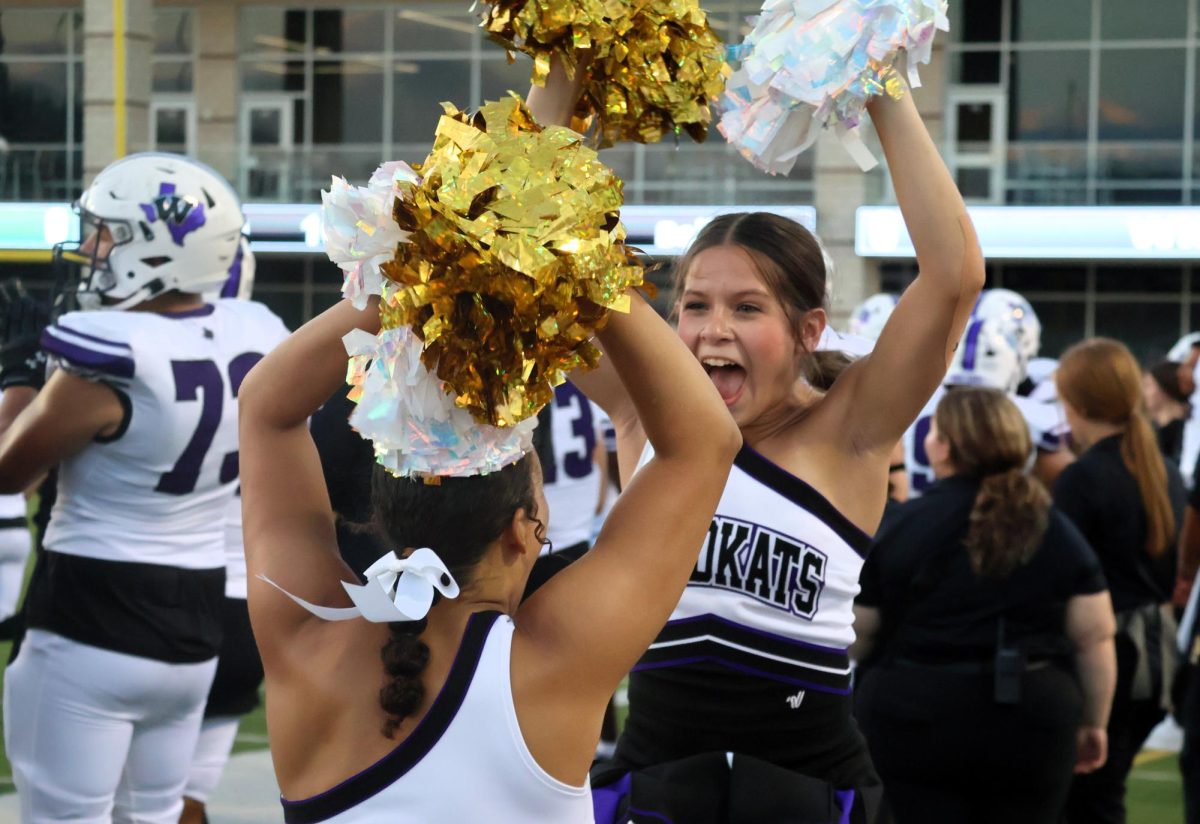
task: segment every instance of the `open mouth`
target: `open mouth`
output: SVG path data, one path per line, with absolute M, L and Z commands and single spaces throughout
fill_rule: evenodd
M 719 358 L 705 358 L 701 360 L 703 367 L 726 404 L 731 406 L 740 397 L 746 380 L 746 369 L 730 360 Z

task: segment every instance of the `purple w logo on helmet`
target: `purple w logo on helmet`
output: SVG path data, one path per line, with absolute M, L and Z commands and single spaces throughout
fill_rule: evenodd
M 175 244 L 182 247 L 185 236 L 205 225 L 206 220 L 204 204 L 198 203 L 191 198 L 177 195 L 175 183 L 160 183 L 159 194 L 150 204 L 139 204 L 150 224 L 160 220 L 164 222 Z

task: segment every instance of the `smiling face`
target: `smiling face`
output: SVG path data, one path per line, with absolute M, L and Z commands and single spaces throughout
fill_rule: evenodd
M 764 281 L 748 252 L 740 246 L 728 244 L 709 247 L 695 256 L 685 276 L 678 304 L 678 334 L 704 367 L 739 426 L 751 424 L 786 407 L 800 377 L 802 360 L 815 344 L 824 326 L 824 310 L 813 310 L 803 317 L 798 336 L 793 330 L 792 319 Z

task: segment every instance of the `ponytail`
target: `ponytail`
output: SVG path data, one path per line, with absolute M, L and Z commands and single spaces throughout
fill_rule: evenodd
M 1144 549 L 1152 557 L 1158 557 L 1169 549 L 1174 540 L 1177 525 L 1169 496 L 1166 467 L 1152 427 L 1144 411 L 1140 408 L 1135 410 L 1127 422 L 1125 435 L 1122 439 L 1121 454 L 1126 466 L 1136 479 L 1146 516 L 1146 543 Z
M 1048 527 L 1051 502 L 1050 495 L 1042 484 L 1026 475 L 1022 469 L 1018 467 L 983 477 L 971 511 L 965 544 L 972 566 L 977 573 L 986 578 L 1002 580 L 1029 561 L 1039 548 Z
M 390 679 L 380 690 L 380 705 L 388 715 L 382 730 L 383 735 L 390 739 L 404 719 L 418 710 L 424 698 L 425 689 L 421 676 L 429 660 L 430 650 L 420 637 L 427 624 L 427 619 L 413 622 L 398 622 L 389 624 L 390 638 L 381 650 L 381 656 L 386 674 Z

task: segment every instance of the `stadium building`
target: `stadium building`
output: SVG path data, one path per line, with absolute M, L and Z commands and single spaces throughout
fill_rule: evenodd
M 150 148 L 191 153 L 228 175 L 245 199 L 258 258 L 258 295 L 294 326 L 337 299 L 340 274 L 320 253 L 319 194 L 334 174 L 362 183 L 382 159 L 422 160 L 444 100 L 468 107 L 528 84 L 528 64 L 513 63 L 480 33 L 468 1 L 381 3 L 100 0 L 6 0 L 0 10 L 0 275 L 50 283 L 50 245 L 74 231 L 68 205 L 91 176 L 118 155 Z M 1154 7 L 1118 0 L 953 0 L 951 34 L 941 39 L 916 100 L 972 208 L 989 262 L 989 282 L 1026 293 L 1042 318 L 1044 351 L 1052 355 L 1086 334 L 1123 338 L 1143 357 L 1161 355 L 1183 332 L 1200 327 L 1200 193 L 1196 83 L 1199 0 L 1155 0 Z M 701 223 L 718 211 L 752 206 L 780 210 L 815 227 L 835 261 L 834 316 L 841 320 L 855 303 L 875 291 L 901 289 L 915 273 L 911 248 L 883 172 L 862 173 L 833 137 L 823 139 L 787 177 L 768 178 L 737 156 L 714 131 L 708 142 L 615 147 L 603 155 L 626 181 L 627 221 L 635 244 L 665 258 L 681 250 Z M 705 3 L 716 29 L 729 43 L 739 40 L 758 0 Z

